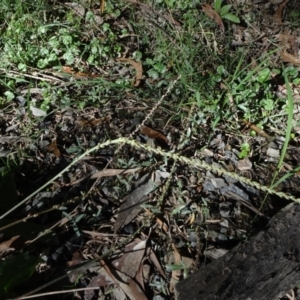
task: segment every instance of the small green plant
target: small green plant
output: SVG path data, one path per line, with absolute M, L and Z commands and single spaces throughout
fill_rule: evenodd
M 241 152 L 239 154 L 239 158 L 241 159 L 245 158 L 249 155 L 250 151 L 250 147 L 249 143 L 246 142 L 242 144 L 241 147 Z
M 235 15 L 229 12 L 232 6 L 231 4 L 222 6 L 222 0 L 214 0 L 214 7 L 215 11 L 219 13 L 220 17 L 228 20 L 234 23 L 240 23 L 240 19 Z

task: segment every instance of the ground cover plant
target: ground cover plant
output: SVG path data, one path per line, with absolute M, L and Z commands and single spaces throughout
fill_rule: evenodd
M 1 0 L 0 75 L 0 277 L 0 297 L 4 299 L 23 299 L 35 295 L 40 298 L 113 299 L 174 299 L 174 285 L 197 268 L 219 257 L 240 242 L 245 242 L 265 226 L 270 218 L 290 201 L 299 202 L 299 51 L 298 47 L 299 29 L 296 13 L 299 4 L 294 0 L 260 2 L 247 0 L 209 1 L 118 1 L 38 1 Z M 287 297 L 297 296 L 296 288 Z

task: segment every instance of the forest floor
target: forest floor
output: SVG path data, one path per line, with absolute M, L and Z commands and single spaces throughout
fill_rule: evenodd
M 45 1 L 1 0 L 0 70 L 0 299 L 26 299 L 31 295 L 43 299 L 174 299 L 174 285 L 196 269 L 221 256 L 240 242 L 245 242 L 264 227 L 272 216 L 291 201 L 300 201 L 300 77 L 299 73 L 300 59 L 300 3 L 295 0 L 273 0 L 262 2 L 246 0 L 211 1 L 177 0 L 156 1 L 114 0 L 65 2 L 59 0 Z M 296 288 L 283 299 L 297 299 Z

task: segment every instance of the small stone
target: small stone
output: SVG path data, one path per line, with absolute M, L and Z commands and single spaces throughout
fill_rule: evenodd
M 227 185 L 224 179 L 220 178 L 211 178 L 211 181 L 214 187 L 218 189 L 224 187 L 228 186 Z
M 267 153 L 268 156 L 275 158 L 279 158 L 280 154 L 280 151 L 276 149 L 272 148 L 268 148 Z
M 252 165 L 251 161 L 247 158 L 240 160 L 236 162 L 236 166 L 240 171 L 244 171 L 252 169 Z

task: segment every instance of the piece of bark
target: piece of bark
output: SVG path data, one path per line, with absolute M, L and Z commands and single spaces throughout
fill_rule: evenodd
M 196 299 L 215 300 L 266 300 L 264 299 L 272 300 L 287 293 L 287 292 L 300 283 L 300 205 L 292 203 L 287 206 L 283 209 L 271 219 L 267 227 L 246 243 L 241 243 L 222 257 L 206 266 L 201 268 L 186 279 L 180 282 L 176 286 L 176 300 L 192 300 Z

